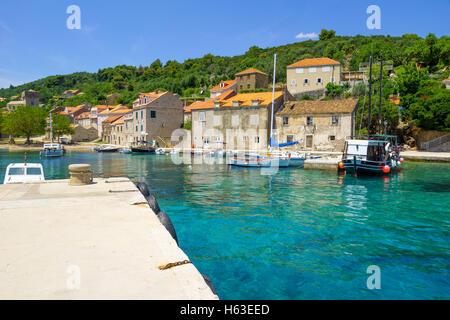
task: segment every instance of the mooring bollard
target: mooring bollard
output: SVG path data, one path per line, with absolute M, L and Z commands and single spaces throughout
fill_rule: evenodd
M 70 176 L 69 185 L 73 185 L 75 186 L 80 185 L 84 185 L 92 183 L 93 179 L 93 173 L 91 170 L 91 166 L 88 164 L 72 164 L 67 168 L 69 168 Z

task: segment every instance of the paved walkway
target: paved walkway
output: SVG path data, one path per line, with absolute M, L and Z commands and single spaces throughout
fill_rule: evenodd
M 82 186 L 68 186 L 68 180 L 56 180 L 40 183 L 0 185 L 0 299 L 217 299 L 193 264 L 186 264 L 160 271 L 159 266 L 189 259 L 172 238 L 146 203 L 145 199 L 128 178 L 111 178 L 107 179 L 94 179 L 94 184 Z
M 401 155 L 405 160 L 422 161 L 431 161 L 446 162 L 450 162 L 450 152 L 438 152 L 416 151 L 403 151 L 402 153 L 401 151 Z

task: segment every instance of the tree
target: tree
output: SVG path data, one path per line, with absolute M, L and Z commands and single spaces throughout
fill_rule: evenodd
M 335 35 L 336 31 L 332 30 L 330 30 L 322 29 L 320 34 L 319 36 L 319 40 L 327 40 L 332 38 L 336 36 Z
M 334 83 L 329 82 L 326 86 L 327 92 L 328 92 L 328 96 L 332 97 L 332 98 L 340 96 L 343 94 L 343 88 L 338 85 L 332 84 Z
M 74 128 L 71 125 L 70 119 L 65 116 L 58 114 L 52 114 L 52 127 L 53 135 L 55 135 L 56 136 L 58 141 L 59 141 L 60 136 L 67 134 L 74 134 L 75 132 Z
M 23 106 L 19 106 L 16 110 L 9 113 L 4 117 L 2 124 L 3 129 L 4 133 L 8 134 L 12 136 L 17 135 L 23 135 L 27 137 L 26 143 L 29 144 L 31 143 L 30 137 L 34 135 L 41 135 L 45 133 L 46 122 L 47 112 L 43 109 L 39 107 L 32 107 L 28 105 Z

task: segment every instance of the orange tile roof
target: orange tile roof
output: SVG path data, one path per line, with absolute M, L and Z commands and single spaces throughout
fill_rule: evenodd
M 222 81 L 217 85 L 210 89 L 211 90 L 217 90 L 226 89 L 231 86 L 235 84 L 237 82 L 234 80 L 225 80 L 227 81 Z M 223 82 L 224 86 L 220 86 Z
M 252 106 L 252 101 L 259 101 L 259 106 L 266 106 L 272 103 L 272 92 L 257 92 L 253 93 L 241 93 L 222 101 L 221 107 L 233 107 L 233 101 L 239 101 L 239 106 Z M 274 96 L 275 100 L 276 100 L 283 96 L 283 91 L 276 91 Z
M 58 114 L 66 116 L 69 114 L 63 111 L 60 111 L 55 113 Z
M 75 118 L 77 119 L 84 119 L 89 118 L 90 112 L 84 112 L 82 113 Z
M 110 116 L 103 121 L 103 123 L 111 123 L 117 120 L 123 116 L 121 115 L 117 115 L 113 116 Z
M 450 77 L 447 78 L 442 81 L 450 81 Z
M 123 124 L 124 122 L 124 116 L 120 116 L 119 118 L 113 121 L 112 120 L 112 125 L 114 125 Z
M 125 109 L 126 110 L 130 110 L 129 109 L 127 106 L 123 105 L 119 105 L 117 106 L 113 106 L 113 109 L 109 110 L 105 110 L 99 113 L 101 115 L 110 115 L 119 113 L 123 113 Z
M 229 90 L 214 98 L 207 101 L 197 101 L 191 104 L 185 108 L 184 112 L 187 113 L 191 112 L 192 110 L 205 109 L 209 109 L 214 108 L 214 102 L 224 100 L 232 97 L 236 95 L 235 91 L 233 90 Z
M 84 105 L 79 105 L 75 107 L 66 107 L 68 111 L 69 114 L 73 113 L 82 109 L 86 106 Z
M 262 74 L 267 75 L 267 74 L 257 69 L 253 68 L 250 68 L 248 69 L 235 74 L 235 76 L 238 75 L 249 74 L 254 73 L 258 73 Z
M 96 105 L 93 107 L 98 109 L 96 110 L 104 110 L 110 107 L 111 107 L 113 106 L 103 105 Z
M 323 57 L 325 58 L 320 58 L 304 59 L 287 66 L 288 68 L 293 67 L 303 67 L 307 66 L 326 65 L 335 65 L 340 64 L 339 62 L 329 58 Z

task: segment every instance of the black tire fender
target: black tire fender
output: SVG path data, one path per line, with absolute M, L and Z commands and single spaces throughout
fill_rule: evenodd
M 161 210 L 155 197 L 150 193 L 149 194 L 149 195 L 145 197 L 149 206 L 154 212 L 156 214 L 158 214 Z
M 157 215 L 158 218 L 162 224 L 167 230 L 176 242 L 178 246 L 178 240 L 176 232 L 174 227 L 168 215 L 165 211 L 160 211 Z
M 146 183 L 142 182 L 137 182 L 136 185 L 137 189 L 141 192 L 144 197 L 146 197 L 150 195 L 150 192 Z

